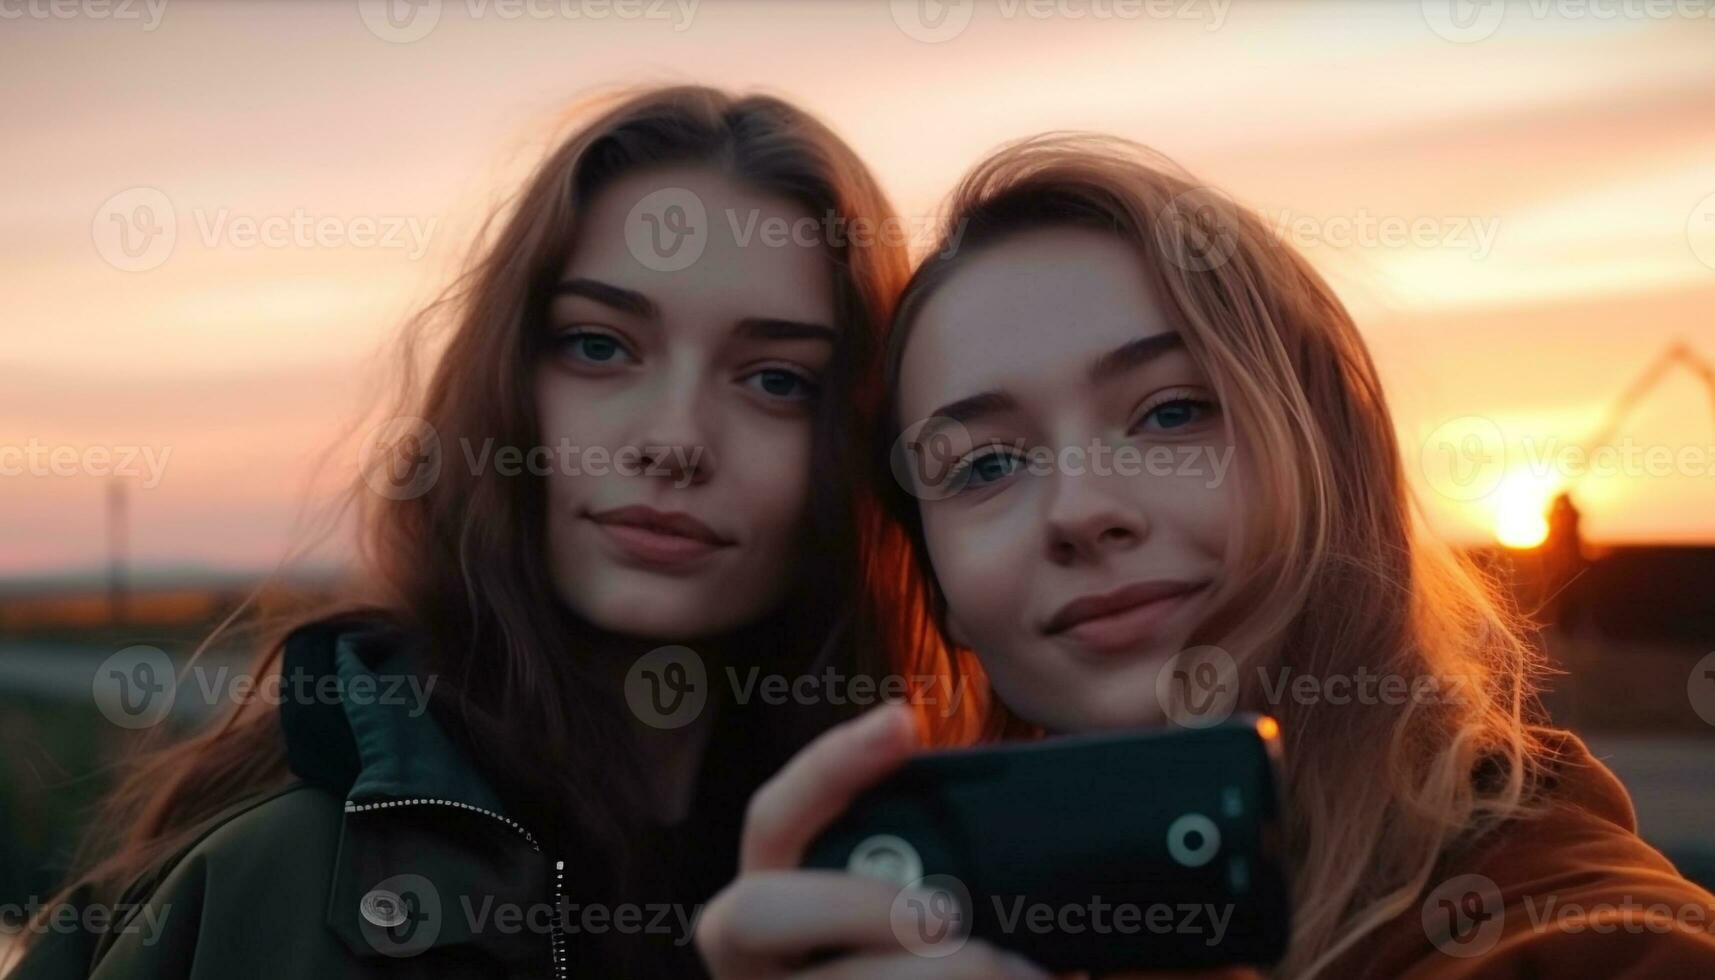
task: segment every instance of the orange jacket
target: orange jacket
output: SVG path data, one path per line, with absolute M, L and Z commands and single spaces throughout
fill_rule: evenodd
M 1715 896 L 1682 877 L 1662 854 L 1638 838 L 1632 801 L 1612 772 L 1593 757 L 1578 737 L 1562 732 L 1564 761 L 1557 768 L 1553 810 L 1541 817 L 1512 824 L 1436 872 L 1420 905 L 1384 925 L 1321 974 L 1330 978 L 1407 978 L 1413 980 L 1550 977 L 1565 980 L 1581 978 L 1715 978 Z

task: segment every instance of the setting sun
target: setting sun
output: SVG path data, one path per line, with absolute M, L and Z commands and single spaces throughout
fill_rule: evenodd
M 1546 514 L 1555 489 L 1552 478 L 1532 473 L 1523 469 L 1515 469 L 1504 478 L 1493 496 L 1493 526 L 1496 539 L 1507 547 L 1521 549 L 1533 548 L 1543 543 L 1549 532 Z

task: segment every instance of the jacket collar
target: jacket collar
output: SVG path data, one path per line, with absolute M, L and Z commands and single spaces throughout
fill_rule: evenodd
M 442 800 L 493 813 L 502 813 L 504 804 L 466 755 L 440 728 L 427 707 L 438 678 L 422 670 L 416 647 L 405 634 L 380 622 L 347 619 L 327 621 L 299 629 L 288 638 L 283 665 L 285 677 L 304 697 L 288 698 L 281 711 L 291 770 L 301 778 L 340 794 L 350 803 L 365 804 L 412 799 Z
M 297 630 L 287 639 L 282 668 L 289 683 L 313 696 L 286 699 L 281 710 L 290 766 L 296 776 L 343 797 L 346 809 L 325 922 L 358 957 L 409 957 L 433 948 L 469 945 L 511 965 L 547 964 L 553 937 L 546 929 L 559 875 L 532 835 L 508 816 L 498 795 L 427 710 L 434 679 L 422 671 L 416 647 L 405 634 L 383 623 L 351 619 L 326 621 Z M 495 916 L 504 908 L 507 915 L 524 915 L 523 928 L 512 927 Z

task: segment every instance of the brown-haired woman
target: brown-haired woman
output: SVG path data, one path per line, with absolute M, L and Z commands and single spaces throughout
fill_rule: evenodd
M 908 270 L 902 243 L 873 231 L 895 220 L 880 189 L 851 149 L 805 112 L 774 98 L 676 86 L 609 99 L 544 160 L 466 273 L 435 307 L 454 328 L 430 380 L 359 487 L 377 596 L 299 626 L 267 651 L 256 672 L 294 679 L 278 709 L 255 700 L 191 739 L 156 752 L 131 768 L 99 826 L 118 838 L 64 900 L 118 906 L 124 919 L 101 931 L 52 932 L 33 943 L 14 977 L 681 976 L 698 971 L 688 932 L 699 904 L 733 873 L 741 810 L 752 789 L 821 726 L 834 707 L 778 708 L 732 696 L 727 673 L 861 672 L 892 641 L 862 565 L 893 560 L 858 465 L 881 331 Z M 386 690 L 432 691 L 424 705 L 387 699 Z M 747 235 L 768 227 L 821 230 L 819 235 Z
M 886 446 L 935 418 L 936 458 L 915 458 L 889 500 L 913 539 L 937 622 L 949 640 L 975 653 L 995 695 L 976 724 L 990 739 L 1217 720 L 1236 709 L 1274 715 L 1284 740 L 1286 843 L 1295 874 L 1292 942 L 1277 975 L 1296 978 L 1658 977 L 1715 975 L 1715 900 L 1637 837 L 1627 793 L 1573 734 L 1547 726 L 1534 697 L 1538 669 L 1528 629 L 1500 588 L 1428 532 L 1411 494 L 1381 383 L 1357 328 L 1327 283 L 1257 217 L 1138 146 L 1100 136 L 1051 136 L 1021 142 L 980 163 L 957 188 L 947 215 L 963 242 L 926 260 L 902 295 L 886 361 Z M 910 753 L 912 734 L 895 708 L 829 732 L 758 793 L 742 846 L 747 873 L 709 907 L 697 934 L 717 976 L 785 977 L 806 949 L 847 951 L 840 977 L 1030 975 L 1030 967 L 980 947 L 974 957 L 910 958 L 889 929 L 891 887 L 846 876 L 791 872 L 804 845 L 862 789 Z

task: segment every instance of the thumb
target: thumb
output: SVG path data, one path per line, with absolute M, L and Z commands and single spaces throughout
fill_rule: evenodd
M 753 795 L 747 814 L 740 852 L 740 872 L 795 868 L 809 844 L 848 807 L 855 797 L 898 767 L 917 746 L 915 724 L 908 709 L 901 705 L 886 705 L 827 731 L 799 753 Z

